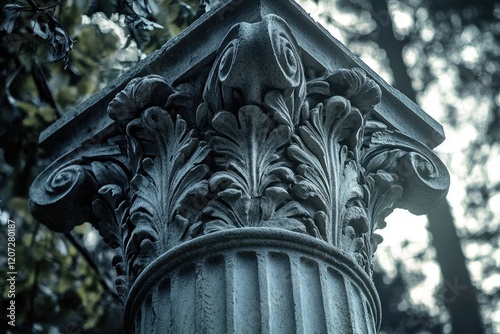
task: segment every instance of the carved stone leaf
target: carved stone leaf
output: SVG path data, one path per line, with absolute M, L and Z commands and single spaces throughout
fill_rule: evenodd
M 250 197 L 260 196 L 274 182 L 280 182 L 283 173 L 292 174 L 278 154 L 278 149 L 282 148 L 290 139 L 290 128 L 286 126 L 273 124 L 272 120 L 257 106 L 245 106 L 239 110 L 238 117 L 228 112 L 220 112 L 214 118 L 212 123 L 215 131 L 211 134 L 209 142 L 215 153 L 217 164 L 226 170 L 217 174 L 217 179 L 227 179 L 234 187 L 242 190 L 245 196 Z
M 374 233 L 372 233 L 370 240 L 370 244 L 372 252 L 372 256 L 376 251 L 379 244 L 383 242 L 383 238 L 381 235 Z
M 217 193 L 217 198 L 210 203 L 204 211 L 205 216 L 209 218 L 204 231 L 223 228 L 224 224 L 230 227 L 259 226 L 276 223 L 278 216 L 289 221 L 290 215 L 299 216 L 304 213 L 283 204 L 289 196 L 285 184 L 293 180 L 293 173 L 284 160 L 280 158 L 280 153 L 290 139 L 290 127 L 283 125 L 277 124 L 257 106 L 250 105 L 240 108 L 237 115 L 223 111 L 216 114 L 212 122 L 214 130 L 209 133 L 209 143 L 215 154 L 215 161 L 221 170 L 213 174 L 209 182 L 211 191 Z
M 360 202 L 363 197 L 363 190 L 359 183 L 359 168 L 354 161 L 350 160 L 347 164 L 343 160 L 340 164 L 345 166 L 342 173 L 340 187 L 340 192 L 339 204 L 341 208 L 345 208 L 341 214 L 342 228 L 346 226 L 352 226 L 359 237 L 362 233 L 366 233 L 369 229 L 368 222 L 365 211 L 361 209 L 362 205 Z M 347 155 L 345 145 L 341 151 L 341 160 Z
M 158 107 L 151 107 L 146 110 L 140 118 L 130 123 L 127 129 L 128 134 L 137 141 L 138 145 L 148 147 L 143 151 L 150 156 L 142 159 L 140 172 L 132 179 L 131 188 L 134 194 L 131 205 L 131 221 L 136 225 L 132 238 L 136 240 L 135 244 L 148 249 L 155 246 L 144 240 L 148 239 L 153 243 L 158 239 L 158 244 L 164 252 L 180 240 L 188 228 L 187 223 L 194 223 L 194 217 L 190 222 L 177 216 L 181 210 L 196 215 L 195 210 L 183 210 L 185 203 L 189 201 L 191 196 L 205 196 L 207 192 L 207 182 L 204 178 L 209 169 L 203 162 L 208 153 L 208 148 L 205 143 L 199 141 L 193 137 L 193 131 L 188 132 L 186 123 L 179 115 L 174 123 L 166 110 Z M 145 257 L 139 261 L 147 261 Z
M 123 90 L 118 93 L 108 106 L 108 115 L 117 122 L 120 127 L 124 128 L 129 122 L 138 117 L 141 112 L 147 108 L 153 106 L 157 106 L 164 107 L 169 97 L 174 91 L 162 76 L 156 75 L 149 75 L 144 77 L 132 79 Z
M 369 174 L 365 179 L 365 201 L 366 205 L 372 232 L 379 228 L 383 228 L 386 226 L 385 219 L 395 208 L 395 203 L 402 197 L 403 189 L 398 183 L 396 177 L 382 170 L 377 170 L 377 172 Z
M 216 200 L 212 200 L 203 211 L 204 215 L 209 218 L 204 227 L 204 232 L 207 233 L 230 228 L 238 228 L 250 226 L 249 219 L 249 205 L 250 199 L 242 196 L 241 191 L 232 189 L 219 194 L 220 198 Z
M 196 126 L 201 130 L 205 129 L 210 124 L 211 126 L 211 121 L 213 117 L 213 114 L 208 105 L 205 101 L 198 106 L 198 107 L 196 111 Z
M 115 213 L 115 209 L 118 210 L 120 203 L 123 201 L 124 197 L 123 191 L 121 187 L 115 184 L 108 184 L 99 189 L 99 196 L 94 199 L 92 203 L 93 213 L 100 219 L 94 224 L 106 243 L 110 245 L 113 249 L 123 245 L 121 229 L 127 209 L 126 211 L 122 206 L 119 211 Z
M 367 222 L 369 222 L 369 226 L 367 225 L 363 235 L 363 247 L 357 251 L 356 258 L 359 264 L 363 266 L 368 274 L 372 274 L 373 266 L 371 261 L 378 244 L 382 242 L 382 237 L 374 232 L 375 230 L 386 226 L 385 218 L 392 212 L 395 207 L 395 203 L 402 197 L 403 189 L 398 183 L 397 176 L 388 173 L 382 170 L 377 170 L 376 173 L 371 173 L 365 177 L 363 186 L 364 194 L 363 199 L 364 207 L 363 214 Z
M 294 128 L 295 124 L 293 119 L 292 121 L 293 111 L 290 111 L 289 107 L 283 95 L 283 93 L 277 90 L 274 90 L 269 92 L 265 95 L 264 100 L 265 105 L 271 109 L 273 117 L 278 123 Z
M 351 69 L 339 69 L 328 75 L 325 79 L 330 84 L 331 94 L 340 95 L 350 100 L 353 106 L 355 106 L 365 114 L 373 109 L 373 107 L 381 101 L 381 90 L 378 84 L 368 77 L 367 76 L 365 71 L 359 68 L 355 68 Z
M 127 167 L 118 160 L 111 161 L 110 160 L 106 161 L 93 161 L 90 163 L 92 172 L 98 184 L 104 185 L 113 184 L 125 186 L 129 184 L 129 179 L 127 173 Z
M 355 149 L 355 143 L 362 124 L 362 117 L 358 110 L 351 108 L 349 101 L 339 96 L 334 96 L 310 111 L 310 118 L 305 124 L 299 127 L 299 135 L 294 137 L 294 143 L 288 150 L 288 154 L 299 163 L 297 171 L 299 176 L 294 187 L 294 194 L 301 199 L 306 199 L 311 212 L 322 212 L 314 214 L 315 223 L 323 238 L 335 245 L 338 243 L 338 236 L 341 225 L 342 213 L 347 202 L 354 196 L 349 189 L 340 188 L 344 177 L 345 163 L 349 149 Z
M 341 237 L 340 238 L 341 246 L 344 251 L 354 257 L 357 262 L 361 264 L 356 257 L 359 253 L 365 246 L 364 235 L 359 235 L 352 226 L 347 226 L 343 228 Z
M 129 231 L 126 225 L 128 219 L 129 203 L 125 199 L 125 195 L 121 186 L 114 184 L 109 184 L 99 188 L 99 196 L 95 197 L 92 203 L 93 213 L 99 219 L 93 224 L 99 232 L 105 242 L 117 250 L 112 263 L 117 272 L 116 287 L 121 299 L 122 303 L 125 303 L 129 288 L 129 283 L 127 267 L 127 263 L 124 244 L 125 245 L 129 235 Z
M 309 218 L 309 212 L 299 203 L 297 201 L 289 200 L 285 202 L 284 198 L 282 202 L 274 196 L 268 192 L 266 192 L 266 196 L 262 199 L 261 203 L 262 217 L 261 226 L 281 228 L 311 235 L 315 237 L 320 237 L 320 232 L 314 223 L 312 219 Z
M 307 95 L 310 96 L 319 96 L 321 97 L 330 96 L 330 86 L 328 82 L 323 79 L 325 78 L 320 78 L 318 79 L 314 79 L 308 82 L 307 83 Z
M 154 191 L 153 193 L 159 192 L 154 181 L 150 175 L 137 174 L 132 180 L 130 185 L 133 195 L 131 206 L 131 220 L 134 225 L 137 225 L 137 222 L 146 220 L 153 224 L 155 217 L 153 213 L 157 210 L 155 201 L 151 198 L 151 194 L 147 191 Z M 145 158 L 142 165 L 152 165 L 150 158 Z M 143 219 L 137 219 L 139 215 Z

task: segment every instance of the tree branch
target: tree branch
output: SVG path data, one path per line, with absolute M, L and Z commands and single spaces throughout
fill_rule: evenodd
M 99 268 L 96 262 L 85 247 L 81 245 L 79 241 L 69 232 L 64 234 L 70 243 L 76 248 L 86 261 L 92 269 L 96 272 L 99 277 L 99 281 L 105 291 L 107 292 L 114 298 L 118 301 L 120 300 L 119 295 L 114 291 L 114 288 L 110 287 L 107 282 L 102 276 L 102 274 L 99 270 Z

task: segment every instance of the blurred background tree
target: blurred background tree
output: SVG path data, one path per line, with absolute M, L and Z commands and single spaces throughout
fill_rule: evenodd
M 374 278 L 381 296 L 384 314 L 382 329 L 383 333 L 500 333 L 499 215 L 500 199 L 499 153 L 500 127 L 500 5 L 490 1 L 452 0 L 335 0 L 305 0 L 300 3 L 336 36 L 386 79 L 445 125 L 449 139 L 440 149 L 452 172 L 453 180 L 460 180 L 455 196 L 428 217 L 431 247 L 425 247 L 414 254 L 411 264 L 402 256 L 394 255 L 391 260 L 396 270 L 390 274 L 382 263 Z M 60 235 L 50 232 L 31 217 L 27 208 L 27 192 L 34 177 L 49 163 L 36 144 L 42 130 L 165 43 L 218 1 L 74 0 L 61 1 L 19 0 L 3 5 L 0 23 L 0 82 L 4 88 L 0 96 L 0 223 L 12 218 L 17 224 L 17 266 L 19 274 L 16 295 L 18 310 L 16 331 L 20 333 L 66 332 L 71 333 L 121 333 L 121 306 L 114 289 L 114 271 L 109 262 L 111 253 L 90 225 L 82 225 L 70 234 Z M 433 300 L 423 304 L 411 296 L 424 280 L 428 263 L 438 263 L 442 273 L 441 284 L 434 287 Z M 400 246 L 404 254 L 409 250 L 411 241 L 406 241 Z M 0 263 L 4 268 L 7 260 L 2 253 Z M 2 232 L 0 240 L 7 238 Z
M 433 250 L 432 255 L 427 251 L 418 254 L 422 261 L 437 260 L 442 275 L 440 287 L 436 290 L 434 304 L 438 311 L 427 309 L 441 318 L 443 332 L 466 333 L 500 332 L 499 235 L 499 177 L 498 173 L 500 124 L 500 3 L 485 1 L 455 0 L 451 1 L 407 0 L 400 1 L 382 0 L 339 0 L 331 3 L 319 2 L 320 12 L 319 19 L 335 27 L 337 36 L 352 50 L 369 63 L 391 83 L 445 125 L 449 140 L 438 149 L 447 161 L 453 175 L 452 188 L 448 201 L 453 201 L 452 205 L 445 203 L 428 215 L 428 229 Z M 393 280 L 398 280 L 400 274 L 409 287 L 424 280 L 416 278 L 414 270 L 398 263 L 401 269 Z M 411 326 L 395 330 L 388 325 L 389 318 L 386 312 L 384 332 L 435 332 L 435 329 L 423 326 L 417 331 Z M 409 308 L 401 301 L 396 304 L 401 309 Z

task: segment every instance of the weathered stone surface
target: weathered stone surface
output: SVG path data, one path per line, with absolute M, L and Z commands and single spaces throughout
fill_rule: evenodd
M 343 252 L 323 242 L 300 234 L 272 228 L 246 228 L 211 234 L 184 244 L 160 256 L 140 277 L 131 292 L 125 310 L 126 328 L 135 328 L 136 333 L 149 333 L 151 328 L 161 328 L 163 332 L 186 333 L 376 333 L 380 320 L 380 307 L 377 295 L 369 277 L 357 266 L 349 266 L 349 260 Z
M 437 123 L 395 91 L 301 13 L 296 5 L 287 1 L 256 1 L 224 3 L 184 34 L 96 98 L 57 123 L 42 136 L 42 144 L 60 140 L 69 148 L 54 147 L 54 157 L 66 152 L 36 179 L 31 191 L 30 207 L 35 217 L 54 230 L 65 232 L 88 220 L 117 252 L 113 262 L 118 273 L 117 288 L 126 306 L 125 319 L 128 330 L 146 333 L 157 327 L 158 331 L 220 333 L 222 328 L 239 334 L 244 326 L 250 332 L 287 332 L 375 333 L 380 319 L 378 300 L 370 281 L 373 254 L 382 239 L 374 231 L 385 226 L 384 218 L 397 206 L 422 215 L 438 204 L 448 191 L 449 173 L 431 149 L 444 138 Z M 198 37 L 210 23 L 219 25 L 208 38 L 219 38 L 216 49 Z M 171 58 L 190 40 L 191 58 Z M 245 310 L 255 311 L 255 327 L 246 326 Z M 286 287 L 293 297 L 286 302 L 274 304 Z M 84 125 L 72 138 L 64 137 L 79 121 Z M 210 284 L 219 284 L 226 298 L 215 294 Z M 275 285 L 281 277 L 290 284 Z M 89 121 L 98 126 L 88 133 Z M 285 20 L 295 16 L 292 27 Z M 338 308 L 342 302 L 347 311 Z

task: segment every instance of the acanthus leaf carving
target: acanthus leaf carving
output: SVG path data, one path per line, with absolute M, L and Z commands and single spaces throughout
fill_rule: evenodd
M 289 156 L 299 163 L 297 170 L 298 174 L 294 192 L 297 197 L 305 200 L 304 205 L 308 206 L 310 212 L 314 214 L 313 219 L 324 240 L 337 245 L 339 240 L 344 218 L 350 218 L 349 214 L 345 213 L 348 203 L 359 199 L 361 193 L 359 184 L 357 183 L 359 171 L 354 162 L 355 152 L 357 148 L 356 139 L 359 135 L 363 120 L 359 110 L 352 108 L 348 100 L 339 96 L 333 96 L 310 110 L 308 119 L 298 129 L 298 135 L 293 136 L 293 143 L 288 150 Z M 342 183 L 355 186 L 353 187 L 342 187 Z
M 132 79 L 123 90 L 119 92 L 113 100 L 108 104 L 108 113 L 109 117 L 116 121 L 119 127 L 123 130 L 129 122 L 138 117 L 140 113 L 149 107 L 154 106 L 164 107 L 167 102 L 169 97 L 173 94 L 173 90 L 163 77 L 156 75 L 148 75 L 148 76 Z
M 378 170 L 374 173 L 370 173 L 365 176 L 363 185 L 364 195 L 364 202 L 366 206 L 366 212 L 370 227 L 369 233 L 365 234 L 364 247 L 362 251 L 363 256 L 360 260 L 366 271 L 371 274 L 373 270 L 371 260 L 379 243 L 383 240 L 381 236 L 374 232 L 378 229 L 383 229 L 386 225 L 385 218 L 395 209 L 395 203 L 402 197 L 403 188 L 397 183 L 397 176 L 388 173 L 382 170 Z
M 329 73 L 320 78 L 312 80 L 307 84 L 308 96 L 317 102 L 321 101 L 323 98 L 336 95 L 341 96 L 347 99 L 351 102 L 352 106 L 357 108 L 365 115 L 372 111 L 375 105 L 380 102 L 382 93 L 379 85 L 367 76 L 366 72 L 359 68 L 353 68 L 351 69 L 339 69 Z M 319 101 L 317 99 L 319 96 Z
M 272 90 L 265 95 L 264 100 L 265 105 L 271 110 L 271 114 L 274 120 L 280 124 L 288 126 L 289 128 L 293 129 L 297 122 L 292 119 L 293 115 L 293 106 L 291 106 L 280 91 L 276 90 Z
M 129 216 L 129 204 L 122 185 L 114 184 L 108 184 L 101 187 L 98 192 L 98 196 L 95 196 L 92 205 L 93 212 L 97 219 L 93 225 L 95 226 L 106 243 L 115 249 L 115 253 L 112 265 L 115 266 L 117 277 L 115 285 L 122 302 L 125 302 L 130 286 L 128 261 L 125 249 L 125 244 L 129 236 L 129 228 L 127 227 Z
M 213 131 L 209 132 L 209 143 L 215 155 L 215 161 L 219 170 L 212 175 L 209 182 L 210 190 L 216 194 L 216 198 L 210 202 L 204 210 L 205 222 L 204 232 L 212 232 L 220 229 L 250 226 L 268 226 L 284 228 L 296 231 L 307 232 L 312 226 L 305 216 L 307 212 L 297 203 L 290 200 L 288 186 L 292 182 L 294 175 L 288 163 L 281 158 L 285 147 L 290 142 L 291 130 L 288 126 L 275 123 L 260 107 L 253 105 L 241 107 L 237 115 L 224 111 L 217 113 L 212 121 Z
M 178 115 L 175 122 L 166 110 L 159 107 L 150 107 L 144 111 L 140 118 L 131 121 L 127 127 L 127 133 L 131 142 L 129 152 L 133 151 L 134 147 L 141 146 L 144 157 L 135 160 L 139 162 L 138 173 L 131 179 L 130 186 L 133 194 L 131 199 L 130 220 L 134 226 L 128 246 L 128 253 L 138 253 L 140 258 L 135 262 L 136 266 L 135 270 L 140 271 L 157 252 L 167 250 L 180 241 L 189 228 L 189 224 L 196 222 L 199 213 L 194 206 L 187 207 L 194 198 L 204 198 L 207 192 L 207 182 L 205 178 L 208 168 L 204 161 L 208 153 L 208 148 L 205 143 L 200 141 L 194 137 L 194 130 L 187 130 L 187 123 Z
M 205 201 L 204 197 L 207 192 L 207 182 L 204 178 L 209 168 L 203 163 L 208 153 L 207 145 L 195 138 L 193 130 L 188 130 L 187 124 L 178 114 L 173 120 L 169 112 L 160 106 L 167 105 L 173 91 L 160 76 L 150 76 L 132 80 L 109 106 L 108 111 L 124 136 L 119 136 L 116 145 L 124 162 L 93 160 L 88 167 L 99 185 L 92 203 L 94 225 L 109 245 L 117 250 L 113 260 L 118 276 L 116 283 L 119 294 L 125 300 L 131 285 L 137 276 L 158 254 L 167 250 L 183 239 L 201 210 L 200 200 Z

